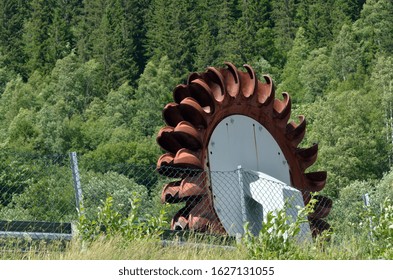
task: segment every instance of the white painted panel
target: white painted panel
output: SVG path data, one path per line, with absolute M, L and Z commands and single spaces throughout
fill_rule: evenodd
M 260 124 L 251 118 L 241 115 L 232 115 L 221 121 L 213 131 L 208 147 L 211 182 L 214 200 L 214 207 L 226 231 L 231 235 L 242 234 L 245 221 L 251 221 L 255 224 L 254 231 L 258 230 L 267 212 L 283 208 L 286 199 L 290 196 L 295 196 L 295 205 L 303 202 L 299 191 L 293 192 L 293 188 L 289 187 L 290 183 L 289 167 L 280 148 L 270 133 Z M 254 170 L 260 172 L 254 174 L 254 181 L 243 178 L 244 174 L 238 174 L 237 167 L 241 166 L 243 170 Z M 266 178 L 270 178 L 276 185 L 266 185 Z M 296 207 L 291 207 L 288 214 L 296 217 L 297 213 L 292 211 Z M 218 171 L 234 171 L 229 173 L 222 173 Z M 307 227 L 301 230 L 307 232 Z
M 284 208 L 285 203 L 288 203 L 286 211 L 287 216 L 292 218 L 292 222 L 298 219 L 298 208 L 304 208 L 304 203 L 302 195 L 300 191 L 272 177 L 261 172 L 251 171 L 243 171 L 243 186 L 245 189 L 245 194 L 250 197 L 261 205 L 263 210 L 261 215 L 252 218 L 255 220 L 262 221 L 266 221 L 268 211 L 269 212 L 275 212 Z M 299 236 L 301 240 L 306 240 L 311 238 L 311 231 L 308 223 L 303 223 L 300 227 Z M 257 234 L 260 229 L 257 224 L 253 233 Z M 256 176 L 259 179 L 255 179 Z
M 263 172 L 289 185 L 290 181 L 289 169 L 284 156 L 280 148 L 270 133 L 260 124 L 251 118 L 241 115 L 232 115 L 222 120 L 214 130 L 210 139 L 208 148 L 209 154 L 209 163 L 211 171 L 231 171 L 236 170 L 239 165 L 246 170 L 254 170 Z

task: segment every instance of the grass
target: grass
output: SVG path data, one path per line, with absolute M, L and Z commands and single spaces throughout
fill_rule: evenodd
M 224 244 L 214 244 L 210 239 L 208 244 L 202 240 L 196 240 L 191 238 L 185 243 L 174 242 L 170 244 L 164 244 L 158 240 L 147 239 L 127 240 L 120 236 L 115 236 L 108 238 L 101 237 L 89 243 L 76 239 L 66 244 L 59 242 L 46 243 L 44 242 L 30 243 L 18 244 L 10 240 L 3 242 L 3 246 L 0 250 L 0 259 L 25 260 L 244 260 L 253 258 L 243 244 L 235 244 L 229 247 Z M 386 251 L 383 256 L 378 256 L 375 252 L 374 244 L 363 239 L 352 237 L 345 240 L 335 240 L 334 235 L 329 242 L 316 241 L 305 244 L 293 243 L 290 249 L 285 252 L 270 251 L 266 250 L 259 257 L 263 259 L 306 260 L 343 260 L 393 259 L 393 250 Z
M 319 237 L 311 242 L 301 243 L 297 242 L 302 218 L 289 224 L 285 209 L 281 209 L 274 214 L 269 212 L 259 235 L 255 236 L 249 232 L 246 223 L 244 236 L 238 244 L 233 240 L 215 236 L 199 234 L 175 235 L 165 237 L 173 242 L 163 243 L 160 239 L 167 225 L 164 219 L 164 210 L 157 216 L 148 216 L 143 220 L 138 220 L 135 203 L 129 216 L 123 217 L 112 208 L 112 201 L 109 197 L 106 202 L 100 210 L 95 220 L 89 220 L 82 216 L 79 222 L 79 236 L 68 242 L 39 242 L 31 240 L 10 239 L 0 240 L 0 259 L 25 260 L 246 260 L 251 259 L 286 260 L 350 260 L 393 259 L 393 207 L 388 199 L 378 213 L 367 213 L 362 219 L 368 223 L 345 223 L 338 230 Z M 307 206 L 299 214 L 307 216 Z M 370 228 L 370 220 L 374 226 Z
M 194 239 L 186 245 L 182 243 L 164 244 L 159 240 L 143 239 L 128 241 L 119 236 L 108 238 L 99 238 L 88 244 L 86 242 L 76 239 L 68 243 L 66 247 L 58 243 L 38 243 L 25 250 L 20 250 L 21 246 L 16 247 L 11 242 L 0 250 L 0 259 L 27 260 L 160 260 L 171 259 L 186 260 L 231 259 L 244 259 L 245 254 L 237 248 L 219 247 L 221 246 L 213 247 L 206 244 L 197 243 Z

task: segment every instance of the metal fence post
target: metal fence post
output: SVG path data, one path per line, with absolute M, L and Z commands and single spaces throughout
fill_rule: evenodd
M 365 207 L 368 208 L 370 207 L 370 198 L 368 193 L 366 193 L 366 194 L 362 196 Z M 372 224 L 372 219 L 373 218 L 369 217 L 369 224 L 370 230 L 369 235 L 370 239 L 374 240 L 373 239 L 372 232 L 373 227 Z
M 78 167 L 77 154 L 76 152 L 71 152 L 70 155 L 70 159 L 72 172 L 74 187 L 75 191 L 76 205 L 78 212 L 79 216 L 81 213 L 81 206 L 83 210 L 83 208 L 82 191 L 80 179 L 79 171 Z
M 245 199 L 246 199 L 244 191 L 243 171 L 241 165 L 240 164 L 237 168 L 237 172 L 239 185 L 241 198 L 240 197 L 241 202 L 241 206 L 242 218 L 243 226 L 247 221 L 246 203 Z

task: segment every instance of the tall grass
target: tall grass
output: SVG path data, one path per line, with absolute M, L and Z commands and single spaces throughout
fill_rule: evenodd
M 0 259 L 27 260 L 231 260 L 252 259 L 244 243 L 238 244 L 232 247 L 222 246 L 219 244 L 196 243 L 195 240 L 191 240 L 186 244 L 177 244 L 176 242 L 164 245 L 160 240 L 151 240 L 150 238 L 134 240 L 126 240 L 121 236 L 113 236 L 109 238 L 101 237 L 87 244 L 83 241 L 76 239 L 72 241 L 65 247 L 52 243 L 49 244 L 43 243 L 38 244 L 26 250 L 17 249 L 13 246 L 8 248 L 4 246 L 0 251 Z M 375 253 L 376 249 L 374 244 L 365 240 L 352 237 L 348 238 L 344 241 L 340 238 L 341 242 L 335 242 L 334 234 L 329 242 L 317 240 L 312 243 L 294 243 L 289 250 L 281 253 L 270 251 L 260 256 L 260 259 L 299 260 L 351 260 L 386 259 L 393 259 L 393 250 L 389 250 L 385 252 L 384 256 L 379 256 Z
M 163 212 L 157 216 L 136 217 L 135 214 L 138 210 L 138 204 L 134 203 L 131 212 L 128 217 L 123 217 L 112 208 L 112 201 L 109 197 L 99 211 L 96 220 L 88 220 L 82 216 L 79 225 L 79 233 L 71 242 L 36 242 L 25 240 L 1 240 L 0 259 L 33 260 L 96 260 L 100 259 L 111 260 L 182 260 L 269 259 L 292 260 L 344 260 L 393 259 L 393 209 L 390 200 L 386 200 L 376 213 L 369 210 L 363 212 L 358 223 L 349 224 L 345 227 L 341 227 L 339 232 L 329 232 L 312 241 L 301 243 L 297 237 L 299 224 L 305 220 L 300 217 L 296 222 L 288 223 L 289 217 L 285 215 L 285 208 L 274 215 L 270 214 L 259 235 L 254 236 L 245 228 L 246 233 L 240 241 L 229 244 L 220 238 L 215 239 L 210 236 L 191 235 L 184 243 L 175 238 L 170 243 L 160 240 L 162 229 L 167 227 Z M 308 209 L 299 212 L 308 215 Z

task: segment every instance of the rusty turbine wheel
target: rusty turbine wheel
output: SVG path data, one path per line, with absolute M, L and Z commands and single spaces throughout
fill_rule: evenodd
M 209 174 L 209 141 L 218 125 L 226 118 L 230 116 L 246 116 L 267 130 L 274 139 L 282 152 L 288 166 L 288 184 L 302 192 L 305 205 L 309 202 L 310 193 L 320 191 L 325 185 L 327 175 L 325 171 L 311 172 L 304 172 L 316 161 L 318 148 L 317 144 L 307 148 L 298 147 L 305 134 L 306 122 L 304 116 L 299 116 L 298 122 L 290 121 L 291 105 L 291 99 L 287 93 L 282 93 L 283 99 L 276 99 L 272 79 L 268 76 L 264 76 L 264 83 L 258 80 L 254 71 L 249 65 L 243 65 L 247 72 L 239 71 L 232 63 L 226 63 L 227 68 L 220 68 L 208 67 L 204 73 L 190 73 L 187 83 L 179 85 L 175 88 L 173 94 L 174 102 L 167 104 L 163 110 L 163 117 L 167 125 L 160 130 L 157 137 L 157 143 L 167 152 L 158 159 L 157 166 L 158 172 L 169 177 L 180 177 L 181 180 L 164 185 L 161 202 L 172 203 L 184 202 L 187 204 L 172 218 L 171 229 L 206 231 L 221 233 L 226 232 L 215 210 L 211 184 Z M 321 196 L 316 196 L 317 201 L 314 212 L 308 217 L 313 236 L 329 228 L 329 224 L 322 220 L 329 214 L 332 204 L 329 198 Z M 186 167 L 190 170 L 182 172 Z

